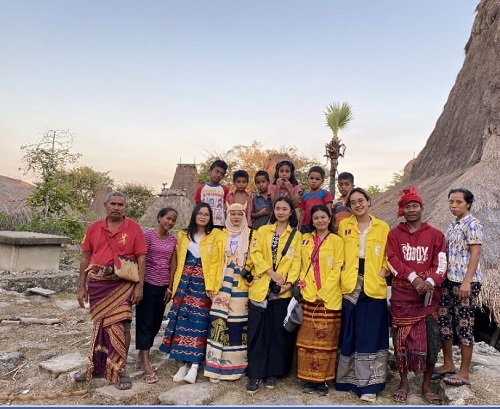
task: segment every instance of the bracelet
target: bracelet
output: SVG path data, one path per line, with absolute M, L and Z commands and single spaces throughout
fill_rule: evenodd
M 166 291 L 171 294 L 172 294 L 171 288 L 170 290 L 168 287 Z

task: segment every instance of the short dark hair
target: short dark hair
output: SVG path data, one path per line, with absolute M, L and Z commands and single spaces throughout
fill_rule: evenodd
M 238 170 L 233 173 L 233 182 L 235 182 L 237 178 L 245 178 L 248 183 L 249 181 L 249 175 L 247 171 L 243 170 Z
M 316 172 L 314 173 L 319 173 L 322 179 L 324 180 L 325 178 L 325 170 L 320 166 L 313 166 L 309 169 L 308 173 L 308 177 L 311 173 Z
M 448 195 L 448 199 L 450 198 L 451 194 L 456 193 L 462 193 L 465 201 L 468 205 L 468 209 L 470 209 L 474 201 L 474 196 L 472 192 L 465 188 L 454 188 L 449 191 Z
M 274 224 L 277 220 L 274 213 L 274 209 L 277 203 L 283 201 L 287 203 L 290 206 L 291 210 L 291 214 L 288 221 L 291 227 L 295 228 L 298 224 L 298 221 L 295 209 L 294 208 L 292 200 L 289 197 L 285 196 L 280 196 L 273 205 L 273 211 L 271 215 L 269 223 Z
M 356 187 L 351 190 L 348 195 L 347 198 L 346 202 L 348 207 L 350 208 L 350 201 L 352 194 L 357 193 L 359 193 L 363 195 L 367 201 L 370 201 L 371 199 L 368 193 L 363 189 L 359 187 Z
M 327 214 L 330 218 L 330 222 L 328 226 L 328 230 L 332 233 L 333 233 L 333 227 L 331 222 L 332 216 L 330 211 L 326 205 L 322 204 L 317 204 L 312 207 L 310 212 L 311 216 L 310 227 L 312 231 L 316 230 L 315 226 L 313 224 L 312 218 L 313 214 L 319 211 L 322 211 Z
M 354 177 L 352 173 L 347 172 L 343 172 L 339 174 L 337 179 L 339 180 L 337 181 L 344 180 L 349 180 L 354 187 Z
M 171 207 L 165 207 L 160 210 L 157 215 L 157 220 L 158 220 L 170 212 L 175 212 L 178 216 L 178 211 L 175 209 Z
M 218 167 L 222 168 L 224 171 L 225 172 L 227 171 L 228 167 L 227 163 L 225 161 L 218 159 L 216 159 L 210 166 L 210 170 L 211 172 L 214 168 Z
M 256 180 L 257 177 L 261 176 L 265 177 L 266 181 L 270 183 L 270 177 L 268 172 L 264 170 L 260 170 L 256 172 L 254 176 L 254 180 Z

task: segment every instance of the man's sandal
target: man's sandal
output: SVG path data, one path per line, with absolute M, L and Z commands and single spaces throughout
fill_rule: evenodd
M 119 390 L 127 390 L 132 388 L 132 382 L 130 376 L 126 375 L 121 375 L 120 374 L 118 383 L 116 383 L 116 388 Z

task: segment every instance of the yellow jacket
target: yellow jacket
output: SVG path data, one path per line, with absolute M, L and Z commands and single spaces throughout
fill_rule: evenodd
M 251 246 L 251 258 L 254 265 L 252 272 L 254 278 L 253 283 L 249 288 L 249 299 L 257 302 L 261 302 L 266 298 L 271 278 L 265 271 L 273 268 L 271 245 L 273 235 L 276 230 L 276 223 L 271 225 L 265 225 L 254 231 Z M 301 241 L 301 233 L 297 230 L 286 254 L 281 258 L 282 251 L 292 231 L 292 227 L 289 224 L 286 229 L 279 239 L 276 263 L 279 263 L 276 272 L 285 279 L 289 284 L 295 282 L 299 276 L 301 264 L 301 255 L 300 251 Z M 289 290 L 279 295 L 280 298 L 284 298 L 291 297 L 291 291 Z
M 200 247 L 201 260 L 206 291 L 213 291 L 217 293 L 221 287 L 222 281 L 225 241 L 225 236 L 221 230 L 217 229 L 213 229 L 209 234 L 205 234 L 201 240 Z M 175 294 L 182 274 L 187 253 L 189 241 L 189 237 L 185 231 L 179 231 L 177 238 L 178 243 L 177 250 L 177 268 L 175 272 L 172 293 Z
M 386 279 L 378 276 L 382 268 L 386 269 L 388 274 L 386 258 L 386 246 L 388 234 L 390 229 L 387 223 L 370 215 L 371 219 L 371 226 L 366 238 L 365 264 L 364 281 L 364 292 L 370 297 L 378 299 L 386 299 L 387 289 Z M 345 267 L 341 274 L 341 288 L 343 294 L 348 294 L 354 291 L 357 280 L 359 264 L 359 248 L 360 236 L 355 215 L 353 215 L 348 218 L 341 220 L 338 233 L 344 241 Z
M 341 269 L 344 263 L 344 244 L 342 239 L 336 234 L 329 234 L 322 243 L 319 250 L 319 259 L 320 275 L 322 287 L 319 291 L 317 289 L 314 271 L 314 267 L 311 263 L 311 259 L 314 249 L 314 237 L 316 237 L 316 232 L 304 234 L 302 237 L 302 248 L 301 252 L 302 260 L 302 268 L 300 274 L 300 279 L 305 281 L 305 287 L 301 288 L 301 293 L 304 300 L 311 302 L 316 301 L 317 294 L 323 300 L 327 309 L 332 310 L 340 310 L 342 303 L 342 294 L 340 286 L 340 281 Z

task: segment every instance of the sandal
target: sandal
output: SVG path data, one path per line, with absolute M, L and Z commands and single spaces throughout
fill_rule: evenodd
M 448 375 L 443 378 L 443 382 L 448 385 L 453 386 L 459 386 L 470 385 L 469 381 L 461 377 L 459 377 L 455 375 Z
M 147 384 L 151 384 L 155 383 L 159 381 L 159 379 L 155 373 L 154 373 L 150 375 L 145 374 L 145 381 Z
M 116 383 L 116 388 L 119 390 L 127 390 L 132 388 L 132 382 L 130 376 L 126 375 L 121 375 L 120 374 L 118 383 Z
M 424 394 L 422 394 L 422 397 L 427 404 L 432 405 L 441 405 L 442 403 L 441 397 L 437 394 L 432 392 L 428 392 Z
M 446 376 L 452 374 L 456 374 L 458 373 L 458 369 L 453 370 L 455 371 L 449 372 L 441 372 L 440 373 L 439 368 L 435 368 L 433 371 L 431 378 L 432 381 L 440 380 Z
M 408 395 L 408 391 L 407 391 L 404 389 L 400 388 L 400 389 L 395 390 L 392 395 L 392 397 L 395 402 L 402 403 L 407 401 Z

